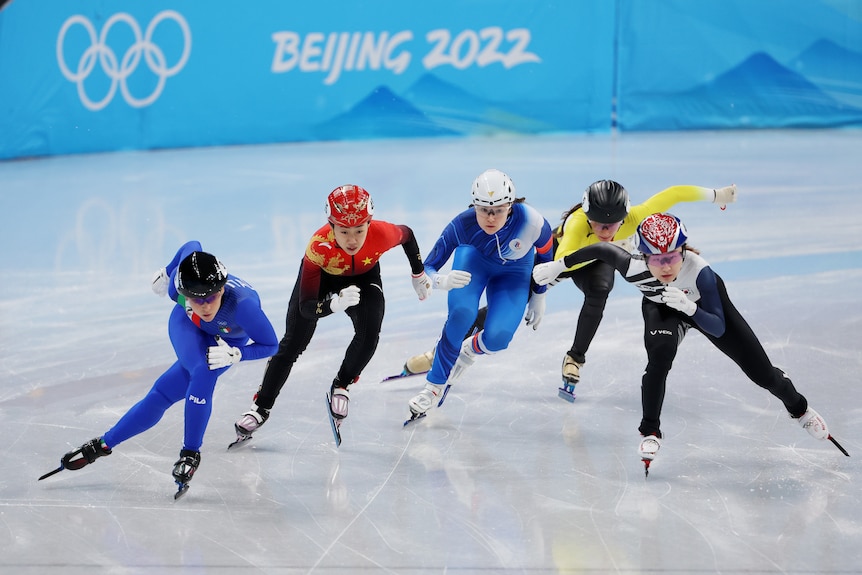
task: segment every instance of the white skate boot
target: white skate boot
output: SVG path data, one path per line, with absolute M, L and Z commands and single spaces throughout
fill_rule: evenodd
M 655 435 L 649 435 L 642 439 L 639 445 L 638 452 L 644 464 L 645 470 L 645 476 L 648 476 L 650 463 L 652 462 L 661 446 L 661 441 L 659 437 Z
M 349 398 L 349 393 L 348 388 L 332 386 L 330 393 L 330 409 L 333 419 L 338 420 L 342 420 L 346 418 L 348 414 Z
M 435 384 L 426 381 L 424 389 L 411 399 L 408 403 L 410 410 L 413 415 L 413 419 L 423 416 L 433 405 L 441 401 L 446 389 L 446 384 Z
M 271 410 L 262 408 L 253 403 L 252 408 L 242 414 L 239 420 L 235 422 L 236 440 L 228 445 L 228 450 L 234 449 L 252 439 L 253 433 L 263 425 L 268 420 Z
M 476 356 L 487 353 L 482 349 L 479 338 L 482 332 L 480 332 L 465 340 L 462 344 L 460 353 L 451 371 L 447 381 L 450 385 L 458 380 L 463 374 L 466 369 L 474 364 Z
M 804 414 L 800 417 L 798 419 L 800 426 L 804 429 L 813 437 L 820 440 L 826 439 L 830 436 L 826 422 L 815 410 L 809 407 Z
M 250 436 L 266 422 L 269 416 L 269 410 L 258 407 L 254 404 L 252 409 L 243 413 L 241 417 L 235 424 L 235 429 L 238 435 Z
M 845 456 L 849 456 L 848 452 L 831 434 L 825 421 L 820 414 L 813 409 L 809 407 L 803 415 L 798 418 L 799 423 L 810 435 L 816 439 L 822 440 L 827 439 L 835 445 Z

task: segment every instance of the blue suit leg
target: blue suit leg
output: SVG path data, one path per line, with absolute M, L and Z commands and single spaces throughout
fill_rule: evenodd
M 146 396 L 126 412 L 121 418 L 108 432 L 104 434 L 103 439 L 109 448 L 114 448 L 122 442 L 149 429 L 159 422 L 167 409 L 172 405 L 184 397 L 184 392 L 188 384 L 188 375 L 177 361 L 158 378 Z
M 484 290 L 488 279 L 483 257 L 471 246 L 459 246 L 454 253 L 452 269 L 464 270 L 471 272 L 471 282 L 463 288 L 449 290 L 448 295 L 448 314 L 441 337 L 438 342 L 432 368 L 426 377 L 429 382 L 440 384 L 445 383 L 459 354 L 465 333 L 473 323 L 477 315 L 481 296 Z
M 215 338 L 196 327 L 187 317 L 184 310 L 177 305 L 172 313 L 169 323 L 169 335 L 179 362 L 188 375 L 187 384 L 182 391 L 185 397 L 184 415 L 185 413 L 184 449 L 200 451 L 205 431 L 212 412 L 212 398 L 218 376 L 229 368 L 210 370 L 207 361 L 207 348 L 216 345 Z
M 488 282 L 486 293 L 488 308 L 484 329 L 482 335 L 482 342 L 488 352 L 496 352 L 507 348 L 522 320 L 529 296 L 529 291 L 531 267 L 521 265 L 522 259 L 512 265 L 501 266 L 499 270 Z

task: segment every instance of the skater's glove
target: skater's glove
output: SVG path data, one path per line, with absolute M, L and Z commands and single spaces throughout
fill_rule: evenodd
M 713 203 L 718 204 L 723 209 L 725 209 L 727 204 L 735 202 L 737 193 L 736 185 L 734 183 L 733 185 L 716 189 L 714 191 L 714 198 Z
M 662 301 L 668 306 L 689 316 L 693 316 L 697 309 L 696 303 L 690 300 L 683 291 L 678 288 L 671 286 L 669 286 L 664 288 L 662 295 Z
M 432 285 L 431 280 L 423 270 L 420 274 L 412 276 L 412 281 L 413 287 L 418 296 L 420 301 L 424 300 L 429 296 Z
M 168 276 L 164 267 L 154 273 L 151 286 L 154 293 L 159 296 L 162 297 L 166 296 L 168 291 Z
M 433 287 L 436 289 L 440 289 L 445 291 L 462 288 L 469 284 L 471 279 L 471 273 L 463 270 L 453 270 L 448 274 L 434 274 L 432 279 Z
M 242 357 L 241 349 L 231 346 L 219 337 L 216 338 L 217 345 L 208 347 L 207 359 L 210 370 L 215 370 L 230 366 L 240 361 Z
M 566 268 L 563 258 L 556 260 L 536 265 L 533 269 L 532 275 L 536 284 L 541 285 L 547 285 L 556 279 Z
M 536 294 L 538 293 L 533 293 L 530 298 L 525 316 L 526 325 L 532 327 L 535 331 L 542 320 L 546 306 L 545 299 L 546 293 Z
M 337 296 L 333 297 L 330 301 L 330 308 L 333 313 L 339 312 L 356 305 L 360 302 L 360 288 L 355 285 L 351 285 L 342 289 Z

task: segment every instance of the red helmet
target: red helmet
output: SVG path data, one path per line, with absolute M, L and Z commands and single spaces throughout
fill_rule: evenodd
M 327 199 L 325 210 L 328 221 L 332 224 L 348 227 L 355 227 L 371 220 L 373 213 L 373 203 L 370 195 L 364 188 L 354 185 L 344 185 L 337 188 L 330 193 Z

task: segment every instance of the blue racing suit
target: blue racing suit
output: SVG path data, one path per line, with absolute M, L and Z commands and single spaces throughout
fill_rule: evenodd
M 208 347 L 216 345 L 216 335 L 230 345 L 241 349 L 243 361 L 270 357 L 277 349 L 278 339 L 270 322 L 262 310 L 257 292 L 241 279 L 229 274 L 219 310 L 211 322 L 204 321 L 186 306 L 185 298 L 177 293 L 174 283 L 179 263 L 193 251 L 203 251 L 199 242 L 191 241 L 183 245 L 166 268 L 169 279 L 168 295 L 177 303 L 172 310 L 168 324 L 169 336 L 178 360 L 157 379 L 147 395 L 125 413 L 120 419 L 102 438 L 110 449 L 154 426 L 170 406 L 185 399 L 184 449 L 199 451 L 212 410 L 212 398 L 217 379 L 228 367 L 210 371 L 207 359 Z
M 437 384 L 445 383 L 460 351 L 464 335 L 475 320 L 481 296 L 484 291 L 488 309 L 483 331 L 478 334 L 474 348 L 477 353 L 492 353 L 507 348 L 520 322 L 530 295 L 531 274 L 534 263 L 543 263 L 552 260 L 552 232 L 549 223 L 536 209 L 517 201 L 513 206 L 504 226 L 494 234 L 488 234 L 479 227 L 474 208 L 469 208 L 454 218 L 445 228 L 424 262 L 426 272 L 431 278 L 445 265 L 454 252 L 452 269 L 468 271 L 471 275 L 470 283 L 462 288 L 450 290 L 448 296 L 448 316 L 436 348 L 432 369 L 426 377 L 429 382 Z M 532 284 L 532 290 L 537 294 L 546 292 L 547 287 Z

